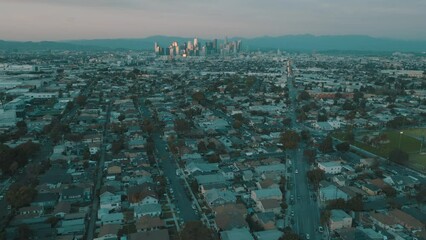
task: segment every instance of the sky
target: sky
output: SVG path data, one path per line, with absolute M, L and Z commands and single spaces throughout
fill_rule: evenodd
M 0 39 L 26 41 L 116 38 L 141 38 L 156 35 L 208 38 L 241 37 L 276 36 L 302 34 L 327 35 L 366 35 L 377 37 L 401 39 L 426 40 L 426 0 L 0 0 Z

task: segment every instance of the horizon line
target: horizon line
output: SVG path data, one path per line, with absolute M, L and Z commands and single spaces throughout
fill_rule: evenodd
M 220 38 L 201 37 L 199 38 L 195 36 L 193 37 L 182 36 L 164 35 L 159 34 L 155 35 L 152 35 L 144 37 L 132 37 L 102 38 L 104 37 L 96 38 L 90 38 L 72 39 L 50 40 L 26 40 L 4 39 L 0 38 L 0 41 L 19 42 L 25 43 L 26 42 L 40 43 L 43 42 L 59 42 L 57 43 L 63 42 L 84 41 L 107 40 L 139 40 L 158 37 L 177 38 L 192 39 L 197 38 L 203 40 L 212 40 L 216 39 L 218 40 L 222 40 L 226 38 L 231 39 L 239 39 L 243 40 L 245 39 L 268 38 L 291 37 L 303 36 L 320 37 L 366 37 L 374 39 L 387 40 L 395 40 L 399 41 L 416 42 L 414 41 L 421 42 L 426 41 L 426 39 L 407 39 L 388 37 L 380 37 L 368 35 L 358 34 L 317 34 L 306 33 L 302 34 L 298 34 L 276 35 L 262 35 L 250 37 L 245 37 L 235 36 L 229 37 L 225 36 Z

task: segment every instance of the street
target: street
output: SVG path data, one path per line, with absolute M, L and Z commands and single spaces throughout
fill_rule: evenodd
M 90 213 L 89 214 L 89 223 L 87 231 L 87 239 L 93 239 L 96 226 L 97 212 L 98 212 L 99 204 L 99 195 L 103 176 L 103 172 L 105 160 L 105 140 L 107 128 L 107 124 L 108 124 L 110 119 L 111 105 L 108 105 L 107 109 L 106 120 L 104 126 L 103 125 L 102 141 L 100 149 L 101 155 L 100 154 L 100 159 L 98 163 L 96 177 L 95 187 L 93 195 L 93 200 Z
M 176 175 L 176 171 L 178 168 L 173 158 L 173 156 L 167 149 L 167 143 L 163 139 L 159 132 L 155 131 L 153 134 L 153 139 L 155 146 L 156 158 L 162 169 L 164 176 L 168 178 L 170 183 L 169 187 L 173 190 L 173 194 L 175 198 L 177 207 L 180 211 L 180 216 L 184 222 L 199 220 L 199 216 L 197 215 L 192 207 L 192 200 L 187 196 L 184 185 L 182 183 L 180 178 Z M 144 105 L 144 101 L 142 99 L 138 108 L 142 116 L 149 119 L 152 119 L 152 114 L 148 108 Z
M 310 170 L 309 163 L 304 158 L 303 154 L 305 145 L 302 142 L 295 150 L 289 150 L 289 154 L 293 164 L 292 166 L 293 170 L 290 176 L 294 185 L 290 192 L 294 199 L 294 205 L 290 205 L 287 211 L 288 213 L 294 210 L 294 224 L 292 227 L 293 231 L 297 233 L 302 237 L 307 238 L 308 233 L 310 239 L 321 239 L 321 234 L 317 230 L 320 225 L 320 221 L 319 210 L 317 202 L 311 197 L 314 192 L 310 191 L 306 172 Z M 290 113 L 290 117 L 292 121 L 292 129 L 296 131 L 302 128 L 296 120 L 297 98 L 297 91 L 294 85 L 294 77 L 291 69 L 291 65 L 289 63 L 288 72 L 287 85 L 289 89 L 289 96 L 291 100 L 292 111 Z M 287 199 L 289 199 L 289 194 L 287 194 Z

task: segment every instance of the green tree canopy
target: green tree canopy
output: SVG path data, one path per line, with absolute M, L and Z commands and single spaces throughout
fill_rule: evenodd
M 211 230 L 205 226 L 203 224 L 201 221 L 191 221 L 186 223 L 184 227 L 180 233 L 181 239 L 188 240 L 216 240 Z
M 298 133 L 292 130 L 287 130 L 281 134 L 281 142 L 283 145 L 285 149 L 295 149 L 298 145 L 300 141 L 300 137 Z

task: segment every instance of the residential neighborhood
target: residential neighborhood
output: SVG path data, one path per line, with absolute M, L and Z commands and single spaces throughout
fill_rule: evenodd
M 269 51 L 237 52 L 227 55 L 172 57 L 144 51 L 111 51 L 0 52 L 0 177 L 1 239 L 56 239 L 63 240 L 86 239 L 109 240 L 118 239 L 175 240 L 182 239 L 265 240 L 308 239 L 376 240 L 381 239 L 409 240 L 426 239 L 426 92 L 426 55 L 398 53 L 371 55 Z

